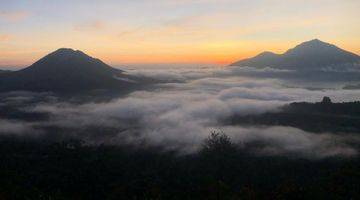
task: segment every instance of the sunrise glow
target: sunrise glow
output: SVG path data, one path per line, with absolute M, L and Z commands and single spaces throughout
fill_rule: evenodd
M 280 53 L 300 42 L 316 38 L 326 41 L 358 54 L 360 53 L 360 16 L 359 11 L 360 1 L 354 0 L 283 1 L 279 0 L 254 1 L 232 0 L 217 1 L 211 0 L 196 0 L 168 1 L 164 0 L 150 1 L 108 1 L 100 6 L 94 1 L 51 1 L 36 0 L 32 1 L 10 1 L 1 3 L 0 14 L 0 66 L 6 67 L 21 66 L 27 66 L 48 53 L 62 47 L 67 47 L 81 50 L 101 59 L 112 65 L 120 65 L 128 63 L 195 63 L 220 64 L 225 65 L 239 59 L 253 56 L 265 50 Z

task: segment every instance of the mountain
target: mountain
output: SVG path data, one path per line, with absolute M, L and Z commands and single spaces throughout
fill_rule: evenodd
M 323 69 L 340 70 L 350 67 L 360 67 L 360 56 L 350 52 L 344 50 L 334 45 L 327 43 L 321 41 L 316 39 L 299 44 L 293 48 L 288 50 L 283 54 L 277 54 L 270 52 L 264 52 L 254 57 L 238 61 L 229 66 L 245 66 L 261 68 L 267 67 L 283 69 L 300 70 L 319 70 Z
M 100 89 L 127 89 L 136 85 L 136 78 L 125 74 L 124 71 L 113 68 L 98 59 L 91 57 L 80 51 L 66 48 L 61 48 L 45 56 L 27 68 L 9 73 L 0 73 L 0 91 L 22 90 L 37 91 L 70 92 L 86 91 Z
M 0 69 L 0 74 L 3 73 L 8 73 L 13 71 L 10 70 L 4 70 Z

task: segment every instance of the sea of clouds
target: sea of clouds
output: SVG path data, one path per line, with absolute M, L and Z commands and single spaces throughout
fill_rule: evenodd
M 308 101 L 313 102 L 320 101 L 323 96 L 328 96 L 335 102 L 359 100 L 360 90 L 345 90 L 340 88 L 345 84 L 343 81 L 318 84 L 281 78 L 292 71 L 267 68 L 263 69 L 257 69 L 232 67 L 230 68 L 169 69 L 136 69 L 128 70 L 128 74 L 159 80 L 160 83 L 153 87 L 135 91 L 121 97 L 104 102 L 73 103 L 69 101 L 61 100 L 51 93 L 41 93 L 17 92 L 1 94 L 1 105 L 18 105 L 27 112 L 44 113 L 49 114 L 49 119 L 37 121 L 23 121 L 7 119 L 1 116 L 0 121 L 0 133 L 35 138 L 40 138 L 44 136 L 62 139 L 69 137 L 83 139 L 86 143 L 95 145 L 100 144 L 129 144 L 141 146 L 161 146 L 169 150 L 176 150 L 182 153 L 191 153 L 197 151 L 206 137 L 214 130 L 226 133 L 234 142 L 245 147 L 255 143 L 262 143 L 261 148 L 250 148 L 253 153 L 261 155 L 296 155 L 300 157 L 314 159 L 338 156 L 350 157 L 359 154 L 355 146 L 359 144 L 360 140 L 359 134 L 310 133 L 293 127 L 273 126 L 256 126 L 246 127 L 225 125 L 221 123 L 235 114 L 239 115 L 258 114 L 266 112 L 277 112 L 282 105 L 297 101 Z

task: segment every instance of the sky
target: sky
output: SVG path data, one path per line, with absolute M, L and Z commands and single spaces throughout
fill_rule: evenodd
M 49 0 L 0 0 L 0 67 L 20 67 L 29 65 L 50 52 L 62 47 L 77 49 L 100 59 L 113 66 L 132 64 L 206 64 L 226 65 L 237 60 L 253 56 L 265 50 L 281 53 L 301 42 L 317 38 L 358 54 L 360 54 L 360 0 L 202 0 L 63 0 L 59 1 Z

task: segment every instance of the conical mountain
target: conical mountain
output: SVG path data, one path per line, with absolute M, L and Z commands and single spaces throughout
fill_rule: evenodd
M 85 91 L 99 89 L 125 89 L 134 85 L 134 82 L 129 75 L 124 74 L 122 70 L 113 68 L 98 59 L 91 57 L 80 51 L 66 48 L 61 48 L 47 55 L 28 67 L 24 69 L 10 73 L 3 74 L 0 78 L 0 90 L 4 91 L 15 90 L 45 91 L 64 92 L 72 92 Z
M 360 65 L 360 56 L 342 49 L 334 45 L 316 39 L 302 43 L 291 49 L 290 49 L 283 54 L 276 54 L 269 52 L 265 52 L 258 55 L 252 58 L 241 60 L 230 65 L 233 66 L 245 66 L 262 68 L 264 67 L 268 67 L 284 69 L 301 70 L 317 70 L 331 67 L 332 68 L 339 68 L 350 65 Z

